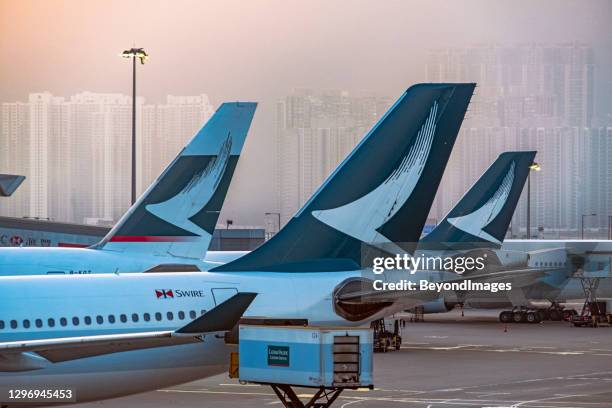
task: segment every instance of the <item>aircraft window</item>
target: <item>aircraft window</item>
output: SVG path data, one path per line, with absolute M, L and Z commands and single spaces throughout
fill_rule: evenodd
M 67 324 L 67 319 L 65 317 L 61 317 L 63 318 L 60 318 L 60 325 L 62 326 L 66 326 Z
M 185 313 L 183 311 L 179 311 L 178 314 L 178 316 L 180 320 L 184 320 L 185 316 Z
M 204 309 L 201 310 L 201 315 L 204 315 L 206 312 L 206 310 Z
M 11 320 L 10 325 L 12 329 L 16 329 L 17 327 L 17 321 L 15 320 Z
M 173 318 L 173 313 L 171 312 L 167 312 L 167 319 L 169 320 L 173 320 L 174 316 Z
M 85 324 L 87 325 L 91 325 L 92 320 L 90 316 L 85 316 L 84 319 Z
M 125 314 L 121 314 L 120 317 L 120 321 L 124 323 L 128 322 L 127 321 L 127 316 Z
M 97 315 L 99 316 L 96 316 L 96 322 L 99 324 L 103 324 L 104 319 L 103 318 L 101 315 Z
M 113 315 L 108 315 L 108 322 L 112 324 L 115 323 L 115 316 Z
M 79 324 L 79 318 L 77 317 L 73 317 L 72 320 L 72 322 L 74 326 L 78 326 Z
M 155 315 L 156 322 L 157 321 L 161 321 L 162 319 L 162 314 L 160 312 L 156 312 Z
M 144 313 L 143 316 L 144 321 L 149 322 L 150 320 L 150 314 L 148 313 Z
M 0 320 L 0 329 L 4 329 L 5 328 L 5 324 L 3 320 Z
M 195 311 L 193 310 L 192 309 L 189 313 L 191 319 L 195 319 L 197 315 Z
M 25 328 L 29 328 L 30 326 L 30 321 L 26 319 L 23 322 L 23 327 Z
M 133 322 L 137 322 L 139 321 L 139 317 L 137 313 L 133 313 L 132 316 L 132 320 Z
M 37 328 L 41 328 L 43 325 L 42 320 L 40 319 L 36 319 L 35 321 L 35 325 Z
M 49 318 L 47 322 L 47 323 L 49 327 L 53 327 L 55 326 L 55 322 L 53 318 Z

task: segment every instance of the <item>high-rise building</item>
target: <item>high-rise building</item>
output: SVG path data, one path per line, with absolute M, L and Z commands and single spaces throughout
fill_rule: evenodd
M 47 177 L 48 217 L 60 220 L 72 220 L 75 216 L 75 209 L 72 203 L 74 181 L 72 177 L 73 169 L 71 150 L 75 142 L 75 136 L 71 129 L 73 125 L 71 104 L 62 98 L 55 98 L 55 102 L 50 107 L 50 136 L 47 148 Z M 60 195 L 54 192 L 62 192 Z
M 73 188 L 71 200 L 75 221 L 80 222 L 84 220 L 98 220 L 109 223 L 121 216 L 130 203 L 131 187 L 131 98 L 121 94 L 105 94 L 84 92 L 71 97 L 70 102 L 73 141 L 68 149 L 63 149 L 70 159 Z M 144 100 L 137 98 L 137 141 L 141 132 L 141 108 Z
M 29 95 L 29 141 L 28 145 L 29 153 L 28 167 L 29 173 L 28 183 L 30 188 L 29 216 L 37 218 L 49 219 L 50 199 L 49 194 L 51 171 L 57 171 L 61 158 L 51 157 L 50 152 L 55 151 L 54 147 L 61 144 L 67 136 L 67 128 L 68 124 L 66 118 L 67 112 L 64 106 L 64 98 L 56 97 L 47 92 L 42 93 L 33 93 Z
M 23 175 L 27 174 L 29 166 L 29 141 L 30 137 L 29 128 L 29 104 L 24 102 L 15 102 L 11 103 L 2 103 L 0 114 L 0 172 Z M 29 186 L 27 182 L 22 184 L 12 196 L 3 199 L 1 209 L 4 214 L 10 216 L 21 216 L 29 213 Z
M 587 143 L 585 143 L 585 157 L 583 161 L 584 170 L 583 172 L 584 176 L 579 182 L 584 185 L 585 189 L 583 209 L 585 214 L 596 214 L 595 218 L 589 217 L 588 226 L 598 227 L 599 230 L 607 230 L 612 227 L 610 224 L 612 215 L 612 166 L 610 163 L 612 156 L 612 127 L 606 127 L 588 128 L 584 130 Z

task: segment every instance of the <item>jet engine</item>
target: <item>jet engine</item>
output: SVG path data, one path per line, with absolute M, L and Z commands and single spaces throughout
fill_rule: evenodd
M 349 278 L 338 285 L 334 291 L 333 295 L 335 312 L 340 316 L 349 321 L 360 321 L 370 317 L 393 304 L 391 300 L 377 300 L 371 293 L 373 285 L 373 280 L 362 278 Z

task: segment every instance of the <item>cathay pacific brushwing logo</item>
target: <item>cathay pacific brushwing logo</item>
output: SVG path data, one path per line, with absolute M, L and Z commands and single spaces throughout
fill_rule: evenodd
M 483 230 L 497 217 L 503 208 L 509 196 L 513 185 L 515 174 L 515 164 L 513 161 L 510 167 L 502 182 L 497 190 L 486 203 L 477 210 L 466 215 L 447 219 L 448 222 L 455 227 L 471 235 L 497 244 L 502 242 Z
M 312 211 L 312 215 L 322 222 L 338 230 L 363 242 L 372 244 L 389 242 L 390 241 L 376 230 L 394 216 L 411 195 L 422 174 L 431 151 L 437 124 L 438 102 L 435 101 L 427 117 L 418 132 L 415 141 L 398 166 L 383 183 L 367 194 L 352 202 L 333 209 Z
M 208 236 L 210 234 L 189 219 L 196 214 L 210 201 L 222 179 L 224 173 L 230 158 L 232 141 L 229 133 L 228 137 L 222 145 L 219 152 L 208 164 L 203 170 L 193 175 L 193 177 L 181 191 L 173 197 L 163 202 L 159 203 L 146 205 L 146 210 L 157 217 L 169 223 L 200 236 Z

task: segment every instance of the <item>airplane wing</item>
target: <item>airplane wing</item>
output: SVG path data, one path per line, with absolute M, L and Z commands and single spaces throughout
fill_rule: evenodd
M 12 354 L 33 352 L 54 363 L 125 351 L 178 345 L 201 342 L 203 334 L 207 333 L 231 330 L 238 322 L 255 297 L 255 293 L 242 292 L 235 295 L 186 325 L 174 331 L 160 331 L 116 334 L 30 340 L 25 340 L 0 343 L 0 357 Z
M 411 291 L 399 290 L 382 290 L 367 289 L 338 295 L 338 300 L 346 302 L 354 301 L 364 303 L 393 302 L 402 299 L 407 299 L 425 302 L 436 299 L 441 295 L 437 292 L 432 290 L 415 290 Z M 539 279 L 546 276 L 548 272 L 554 271 L 554 268 L 527 268 L 507 271 L 500 271 L 477 275 L 465 276 L 443 281 L 446 283 L 458 282 L 466 280 L 483 283 L 506 282 L 512 283 L 513 288 L 526 286 L 534 283 Z

